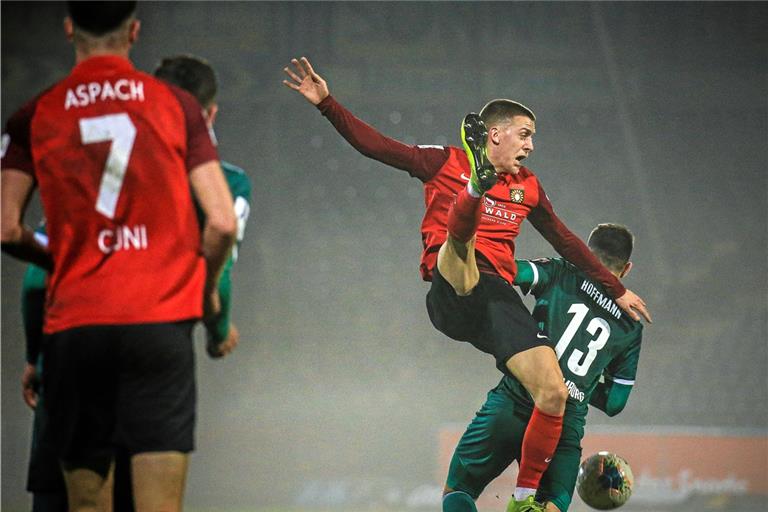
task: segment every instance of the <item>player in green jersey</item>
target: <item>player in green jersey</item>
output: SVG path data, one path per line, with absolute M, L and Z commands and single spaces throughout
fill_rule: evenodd
M 48 449 L 45 437 L 45 417 L 43 408 L 38 406 L 43 397 L 39 387 L 40 363 L 40 350 L 45 300 L 46 270 L 31 264 L 26 271 L 22 292 L 22 309 L 27 347 L 27 361 L 22 380 L 24 401 L 35 410 L 33 439 L 28 476 L 27 490 L 33 493 L 33 512 L 55 512 L 67 510 L 66 492 L 55 454 Z M 231 270 L 238 257 L 238 250 L 243 239 L 247 220 L 250 212 L 251 186 L 249 179 L 242 169 L 222 160 L 221 166 L 234 201 L 234 205 L 238 226 L 236 243 L 220 277 L 218 288 L 221 307 L 219 313 L 206 323 L 207 351 L 212 358 L 219 358 L 231 352 L 239 342 L 239 332 L 231 320 Z M 203 107 L 206 122 L 214 140 L 213 126 L 218 110 L 216 101 L 217 83 L 214 71 L 205 60 L 190 55 L 164 58 L 154 74 L 159 78 L 183 88 L 195 96 Z M 117 453 L 115 459 L 115 491 L 113 508 L 115 512 L 133 510 L 127 454 Z M 39 229 L 34 236 L 45 243 L 44 229 Z M 198 218 L 203 226 L 203 211 L 198 207 Z
M 510 500 L 507 512 L 567 511 L 571 501 L 581 456 L 581 443 L 589 403 L 613 417 L 624 408 L 635 380 L 642 336 L 642 324 L 631 319 L 614 302 L 603 289 L 564 259 L 542 259 L 537 260 L 518 260 L 518 273 L 514 282 L 526 294 L 531 293 L 537 298 L 533 313 L 542 332 L 552 339 L 569 394 L 564 415 L 563 432 L 552 460 L 542 479 L 536 496 L 522 501 Z M 443 505 L 443 512 L 476 512 L 474 501 L 486 486 L 519 456 L 521 443 L 533 406 L 530 395 L 516 378 L 504 376 L 498 385 L 488 393 L 487 400 L 468 427 L 457 446 L 450 465 Z M 626 227 L 614 224 L 600 224 L 591 233 L 588 244 L 592 251 L 610 271 L 620 278 L 626 276 L 632 265 L 629 259 L 633 246 L 633 237 Z
M 26 487 L 33 495 L 32 512 L 67 512 L 66 490 L 62 474 L 59 468 L 57 454 L 45 436 L 48 419 L 43 406 L 43 396 L 39 376 L 42 372 L 42 363 L 41 350 L 42 344 L 47 271 L 38 266 L 32 264 L 27 267 L 22 286 L 21 306 L 26 346 L 26 362 L 22 377 L 22 392 L 25 403 L 34 410 L 32 441 Z M 35 231 L 35 237 L 42 245 L 47 246 L 47 238 L 43 225 Z
M 247 176 L 243 170 L 229 163 L 222 161 L 221 166 L 233 197 L 238 226 L 236 243 L 231 256 L 224 269 L 219 283 L 219 290 L 221 298 L 221 311 L 212 321 L 206 322 L 206 328 L 208 335 L 208 352 L 211 357 L 220 357 L 230 352 L 238 343 L 239 333 L 230 320 L 230 295 L 231 281 L 230 272 L 233 264 L 237 259 L 238 247 L 242 240 L 250 210 L 251 186 Z M 189 54 L 164 58 L 154 72 L 155 76 L 190 92 L 203 107 L 203 113 L 214 143 L 216 140 L 213 127 L 218 111 L 216 97 L 218 85 L 215 72 L 208 62 L 201 58 Z M 198 207 L 198 216 L 202 221 L 202 213 Z

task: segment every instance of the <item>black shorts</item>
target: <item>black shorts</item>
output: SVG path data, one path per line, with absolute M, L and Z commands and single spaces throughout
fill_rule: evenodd
M 116 446 L 131 454 L 161 451 L 191 452 L 194 447 L 193 435 L 196 413 L 196 387 L 192 338 L 193 320 L 172 323 L 78 327 L 47 336 L 44 343 L 43 378 L 49 425 L 59 459 L 76 466 L 86 466 L 103 473 L 102 461 L 111 461 Z
M 66 490 L 56 451 L 56 448 L 49 423 L 50 423 L 46 410 L 46 399 L 43 392 L 43 388 L 39 388 L 38 403 L 35 409 L 30 456 L 27 478 L 27 490 L 33 493 L 64 494 L 64 510 L 66 510 Z M 43 499 L 41 503 L 47 501 Z
M 495 357 L 497 368 L 507 375 L 511 375 L 505 363 L 514 355 L 537 346 L 552 346 L 546 337 L 541 336 L 536 322 L 522 301 L 517 291 L 503 279 L 494 275 L 481 272 L 478 284 L 469 296 L 459 296 L 435 266 L 431 286 L 426 299 L 427 308 L 430 319 L 437 329 L 454 340 L 470 343 L 478 349 Z

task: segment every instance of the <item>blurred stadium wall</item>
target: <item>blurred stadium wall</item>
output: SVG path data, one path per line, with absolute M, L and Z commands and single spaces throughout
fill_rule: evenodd
M 428 322 L 418 267 L 423 194 L 419 182 L 355 153 L 310 105 L 282 85 L 282 69 L 293 56 L 307 55 L 344 105 L 384 133 L 412 144 L 456 144 L 460 118 L 495 97 L 514 97 L 538 113 L 536 151 L 530 161 L 562 218 L 583 238 L 597 222 L 621 222 L 636 234 L 635 268 L 627 285 L 647 299 L 656 321 L 646 331 L 638 383 L 625 412 L 612 420 L 594 411 L 589 422 L 602 431 L 640 428 L 748 429 L 764 437 L 768 423 L 767 177 L 768 144 L 768 3 L 338 3 L 140 2 L 142 33 L 133 55 L 138 67 L 151 71 L 162 56 L 188 52 L 207 57 L 219 71 L 221 84 L 218 132 L 222 157 L 245 168 L 254 183 L 254 205 L 236 273 L 234 318 L 243 336 L 237 353 L 223 362 L 199 357 L 200 418 L 187 495 L 189 507 L 217 509 L 312 504 L 315 488 L 338 498 L 376 488 L 393 503 L 423 484 L 426 502 L 442 478 L 438 466 L 438 433 L 444 424 L 466 424 L 499 376 L 490 358 L 438 334 Z M 61 31 L 63 3 L 2 2 L 2 121 L 33 95 L 67 73 L 74 59 Z M 20 397 L 23 345 L 18 299 L 24 266 L 2 256 L 2 509 L 15 510 L 27 506 L 24 484 L 31 418 Z M 552 255 L 548 245 L 529 225 L 518 240 L 522 258 Z M 751 462 L 766 479 L 768 459 Z M 36 203 L 26 219 L 33 225 L 41 215 Z M 706 436 L 697 449 L 707 453 Z

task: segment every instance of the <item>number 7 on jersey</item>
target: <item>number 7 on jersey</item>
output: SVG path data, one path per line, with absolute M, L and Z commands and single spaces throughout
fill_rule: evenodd
M 82 144 L 88 144 L 108 141 L 112 142 L 104 168 L 100 185 L 96 205 L 96 210 L 107 217 L 113 219 L 130 158 L 136 134 L 136 128 L 127 113 L 121 113 L 81 119 L 79 122 Z

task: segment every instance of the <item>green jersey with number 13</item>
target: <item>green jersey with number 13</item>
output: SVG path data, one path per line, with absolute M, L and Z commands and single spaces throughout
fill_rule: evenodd
M 548 336 L 555 349 L 569 394 L 566 404 L 566 416 L 584 422 L 592 394 L 601 379 L 610 380 L 613 384 L 632 386 L 635 380 L 642 336 L 642 324 L 632 319 L 618 307 L 605 290 L 567 261 L 559 259 L 517 260 L 519 271 L 514 284 L 519 286 L 524 294 L 532 293 L 536 299 L 533 315 L 542 333 Z M 533 404 L 530 395 L 516 379 L 504 376 L 499 386 L 521 403 Z

